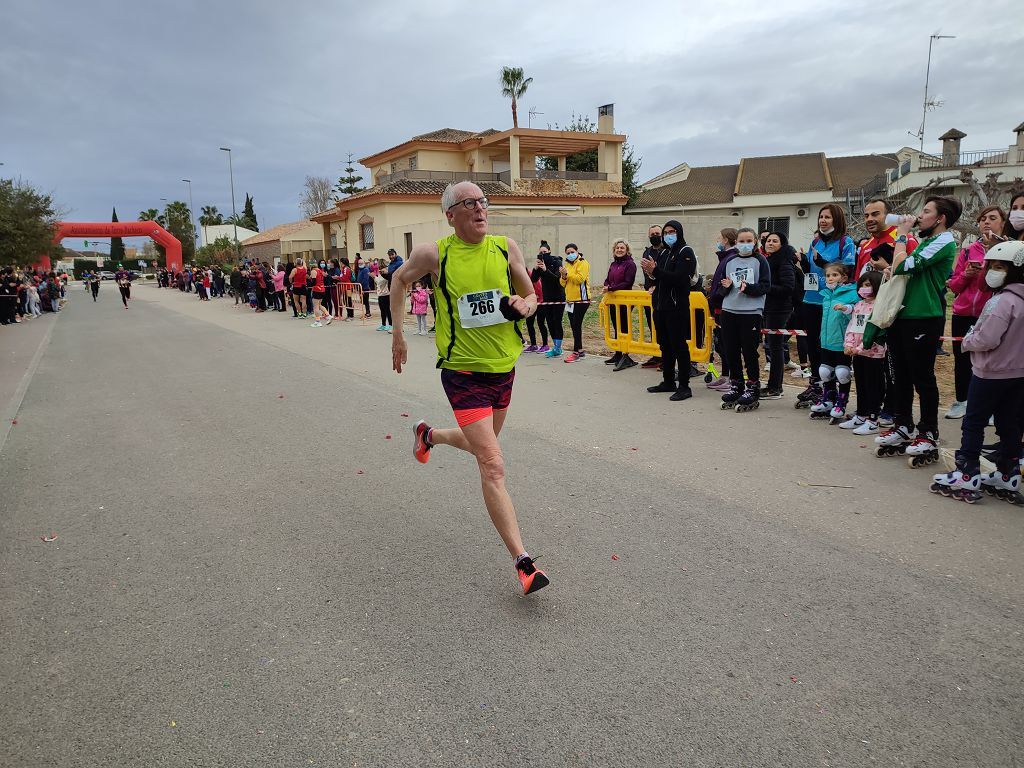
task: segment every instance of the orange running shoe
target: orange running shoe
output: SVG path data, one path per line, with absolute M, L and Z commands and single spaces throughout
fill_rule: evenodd
M 414 457 L 421 463 L 427 463 L 429 460 L 429 452 L 433 446 L 428 442 L 427 438 L 430 428 L 425 421 L 421 420 L 414 424 Z
M 528 556 L 524 556 L 516 565 L 517 574 L 523 589 L 524 595 L 528 595 L 541 589 L 550 583 L 544 572 L 536 568 L 533 559 Z

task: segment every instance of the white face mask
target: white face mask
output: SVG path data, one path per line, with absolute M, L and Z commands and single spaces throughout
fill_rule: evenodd
M 834 227 L 822 227 L 818 229 L 821 235 L 827 236 L 831 235 L 834 231 Z
M 991 288 L 995 290 L 1000 288 L 1004 285 L 1006 278 L 1006 272 L 989 269 L 986 273 L 985 278 L 986 284 Z
M 1008 215 L 1009 220 L 1014 229 L 1018 231 L 1024 230 L 1024 210 L 1011 210 Z

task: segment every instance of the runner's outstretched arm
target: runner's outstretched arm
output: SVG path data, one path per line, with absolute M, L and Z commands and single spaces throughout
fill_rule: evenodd
M 439 268 L 439 261 L 437 244 L 432 242 L 415 246 L 406 261 L 392 274 L 390 292 L 390 306 L 399 308 L 395 314 L 399 317 L 399 322 L 393 324 L 392 337 L 393 370 L 400 374 L 403 366 L 407 361 L 407 345 L 404 339 L 401 309 L 404 305 L 407 290 L 409 286 L 429 273 L 436 276 Z

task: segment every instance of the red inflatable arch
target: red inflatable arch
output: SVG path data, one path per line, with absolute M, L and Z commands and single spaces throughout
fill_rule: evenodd
M 71 237 L 148 237 L 165 247 L 167 269 L 176 271 L 182 268 L 182 249 L 180 241 L 154 221 L 138 221 L 136 222 L 58 222 L 54 231 L 54 243 L 60 243 L 63 239 Z

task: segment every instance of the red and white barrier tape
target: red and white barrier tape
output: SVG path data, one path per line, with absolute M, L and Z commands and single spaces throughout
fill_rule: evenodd
M 765 335 L 789 335 L 806 337 L 808 335 L 806 331 L 795 329 L 762 329 L 761 333 Z M 961 336 L 942 336 L 938 338 L 941 341 L 963 341 L 965 337 Z

